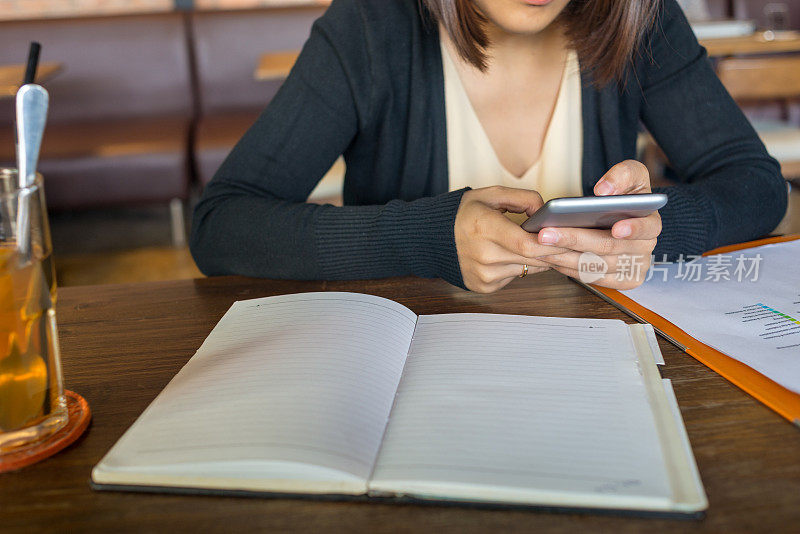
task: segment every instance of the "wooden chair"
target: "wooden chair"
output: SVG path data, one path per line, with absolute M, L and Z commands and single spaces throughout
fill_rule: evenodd
M 773 57 L 745 57 L 727 58 L 719 60 L 717 72 L 720 79 L 734 99 L 741 103 L 749 103 L 761 101 L 778 101 L 783 105 L 784 119 L 788 119 L 788 104 L 792 101 L 800 101 L 800 56 L 777 56 Z M 784 177 L 788 180 L 800 180 L 800 127 L 793 125 L 787 120 L 754 120 L 753 125 L 761 138 L 770 154 L 780 162 Z

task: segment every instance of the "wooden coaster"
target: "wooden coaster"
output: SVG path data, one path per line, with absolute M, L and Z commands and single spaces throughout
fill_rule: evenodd
M 0 473 L 17 470 L 45 459 L 55 454 L 71 444 L 81 436 L 87 428 L 91 419 L 91 411 L 88 404 L 84 398 L 75 392 L 65 390 L 68 410 L 68 420 L 65 426 L 43 440 L 21 447 L 13 452 L 0 455 Z

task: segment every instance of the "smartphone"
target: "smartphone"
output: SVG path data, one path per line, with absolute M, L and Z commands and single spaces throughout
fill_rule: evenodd
M 667 196 L 663 194 L 652 194 L 637 194 L 590 197 L 572 197 L 551 199 L 541 208 L 522 224 L 522 228 L 529 232 L 535 233 L 546 227 L 563 227 L 609 229 L 618 221 L 631 218 L 644 217 L 665 206 L 667 202 Z

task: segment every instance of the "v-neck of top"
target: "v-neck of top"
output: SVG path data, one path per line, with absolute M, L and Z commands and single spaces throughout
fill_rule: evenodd
M 499 185 L 536 190 L 541 194 L 545 201 L 557 197 L 582 195 L 582 150 L 583 130 L 581 108 L 581 84 L 577 54 L 572 49 L 568 52 L 556 101 L 537 161 L 520 177 L 515 176 L 502 165 L 472 105 L 456 67 L 443 39 L 440 40 L 444 76 L 449 176 L 449 189 L 454 190 L 466 187 L 478 188 Z

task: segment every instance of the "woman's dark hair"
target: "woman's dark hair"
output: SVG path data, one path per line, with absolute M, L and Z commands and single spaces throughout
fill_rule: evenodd
M 600 84 L 622 79 L 644 34 L 654 21 L 660 0 L 571 0 L 557 20 L 564 28 L 571 47 L 577 51 L 582 67 L 592 73 L 595 82 Z M 443 24 L 460 55 L 471 64 L 484 71 L 487 66 L 486 49 L 490 44 L 484 28 L 486 20 L 471 0 L 422 0 L 435 19 Z

